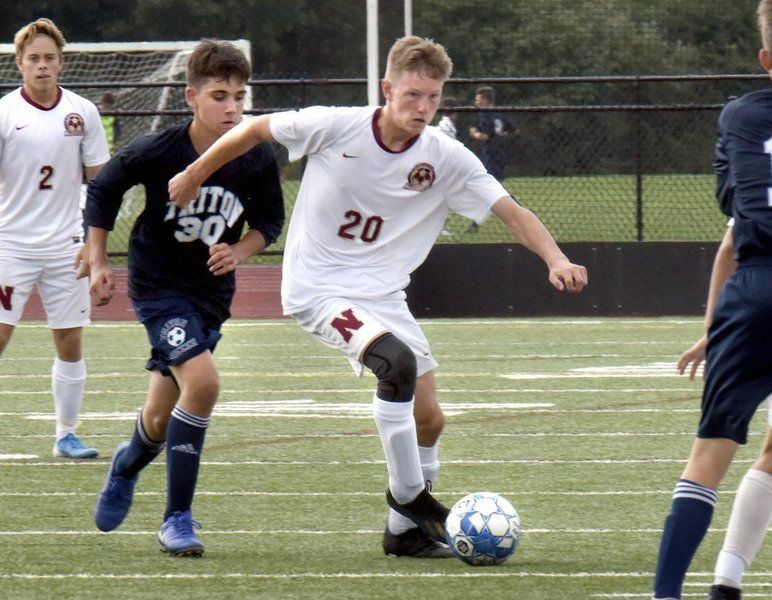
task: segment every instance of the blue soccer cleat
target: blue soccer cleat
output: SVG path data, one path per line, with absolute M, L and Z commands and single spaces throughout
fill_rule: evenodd
M 97 449 L 92 447 L 88 447 L 84 445 L 78 436 L 73 433 L 70 433 L 55 442 L 53 449 L 53 457 L 63 457 L 77 459 L 85 459 L 98 457 L 99 453 Z
M 122 452 L 129 446 L 129 442 L 123 442 L 116 447 L 106 479 L 97 501 L 94 520 L 98 529 L 105 532 L 112 531 L 120 525 L 127 515 L 132 504 L 133 492 L 138 476 L 129 479 L 114 474 L 116 462 Z
M 177 512 L 171 514 L 162 525 L 158 534 L 158 538 L 162 551 L 167 553 L 171 556 L 194 557 L 200 557 L 204 551 L 204 546 L 192 529 L 201 527 L 200 523 L 192 519 L 191 511 Z

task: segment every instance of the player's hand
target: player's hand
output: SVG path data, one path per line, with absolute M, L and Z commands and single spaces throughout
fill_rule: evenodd
M 200 186 L 193 181 L 191 175 L 186 171 L 182 171 L 173 177 L 169 182 L 168 186 L 169 198 L 178 208 L 184 208 L 193 200 L 199 197 L 200 190 Z
M 89 276 L 90 272 L 89 257 L 89 245 L 88 242 L 82 246 L 77 255 L 75 261 L 75 268 L 77 269 L 76 278 L 81 279 Z
M 694 380 L 698 369 L 705 359 L 706 355 L 707 341 L 707 334 L 703 334 L 703 336 L 689 349 L 681 355 L 678 361 L 677 366 L 679 374 L 683 375 L 688 366 L 691 365 L 691 369 L 689 375 L 689 380 Z
M 557 263 L 550 268 L 549 277 L 550 282 L 558 291 L 567 291 L 573 293 L 581 292 L 588 283 L 588 276 L 586 268 L 584 266 L 571 263 L 566 259 Z
M 220 243 L 209 246 L 209 251 L 210 257 L 207 263 L 210 272 L 216 276 L 220 276 L 235 270 L 236 267 L 241 261 L 234 252 L 232 247 L 226 243 Z
M 114 275 L 111 269 L 106 264 L 97 266 L 92 265 L 91 270 L 91 276 L 90 291 L 93 302 L 96 306 L 102 306 L 107 304 L 113 297 L 115 290 L 115 284 Z

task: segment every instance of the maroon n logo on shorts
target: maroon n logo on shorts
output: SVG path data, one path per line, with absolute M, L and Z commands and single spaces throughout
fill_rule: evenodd
M 4 310 L 11 310 L 11 296 L 13 296 L 13 285 L 0 285 L 0 304 L 2 304 Z
M 352 336 L 352 331 L 356 331 L 364 325 L 359 319 L 358 321 L 351 308 L 341 312 L 341 316 L 332 320 L 331 324 L 342 336 L 345 342 L 349 342 Z
M 11 298 L 13 293 L 14 287 L 12 286 L 0 286 L 0 303 L 4 310 L 10 311 L 12 307 L 11 302 Z

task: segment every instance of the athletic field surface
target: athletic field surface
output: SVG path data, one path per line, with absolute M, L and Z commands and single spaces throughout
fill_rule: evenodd
M 172 558 L 160 552 L 156 537 L 165 505 L 165 469 L 163 455 L 141 474 L 131 512 L 117 531 L 101 534 L 93 524 L 93 509 L 115 445 L 128 438 L 145 397 L 147 342 L 143 327 L 130 321 L 99 321 L 84 332 L 85 353 L 89 375 L 79 435 L 102 451 L 99 460 L 54 459 L 51 454 L 54 426 L 50 379 L 53 351 L 49 329 L 40 321 L 21 323 L 0 362 L 0 599 L 94 598 L 139 599 L 195 598 L 224 599 L 516 598 L 520 599 L 649 598 L 661 527 L 669 507 L 672 489 L 685 463 L 698 420 L 702 380 L 691 381 L 675 373 L 676 358 L 702 333 L 699 318 L 422 320 L 439 364 L 436 374 L 440 400 L 447 418 L 435 495 L 448 506 L 469 492 L 487 490 L 505 495 L 519 511 L 524 526 L 519 548 L 511 559 L 496 567 L 471 567 L 455 559 L 419 560 L 384 556 L 380 545 L 385 522 L 386 466 L 369 408 L 376 380 L 370 373 L 357 380 L 345 359 L 315 341 L 290 320 L 230 321 L 215 354 L 221 377 L 221 393 L 208 432 L 193 511 L 206 552 L 201 559 Z M 748 446 L 742 448 L 722 488 L 712 525 L 687 577 L 684 597 L 705 598 L 728 519 L 737 484 L 758 453 L 766 426 L 765 408 L 753 420 Z M 772 544 L 766 543 L 746 579 L 744 598 L 772 598 Z

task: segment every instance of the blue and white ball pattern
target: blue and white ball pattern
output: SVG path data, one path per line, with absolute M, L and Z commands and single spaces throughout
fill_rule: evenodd
M 446 520 L 447 539 L 448 543 L 458 558 L 472 566 L 493 565 L 503 562 L 514 553 L 518 545 L 521 531 L 520 518 L 512 504 L 500 495 L 490 492 L 475 492 L 460 499 L 452 508 Z

